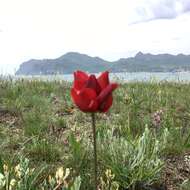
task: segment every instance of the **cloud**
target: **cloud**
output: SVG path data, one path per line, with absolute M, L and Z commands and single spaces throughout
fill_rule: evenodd
M 190 1 L 188 0 L 183 0 L 182 2 L 183 8 L 183 12 L 190 12 Z
M 173 19 L 182 14 L 188 12 L 190 12 L 190 0 L 153 0 L 155 1 L 149 0 L 144 0 L 140 5 L 136 6 L 136 8 L 135 10 L 138 17 L 137 21 L 133 23 L 145 22 L 153 20 L 162 19 Z

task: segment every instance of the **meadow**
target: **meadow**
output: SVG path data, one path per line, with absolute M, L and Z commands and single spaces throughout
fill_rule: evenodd
M 62 81 L 56 81 L 24 80 L 1 79 L 0 82 L 0 189 L 7 190 L 87 190 L 93 189 L 93 157 L 92 138 L 91 119 L 90 114 L 80 112 L 74 105 L 71 100 L 70 93 L 71 83 Z M 104 190 L 162 190 L 166 189 L 171 190 L 186 190 L 190 189 L 190 84 L 169 82 L 154 82 L 139 82 L 121 83 L 118 89 L 114 91 L 114 98 L 113 105 L 109 112 L 105 114 L 96 113 L 97 135 L 98 165 L 98 179 L 99 189 Z

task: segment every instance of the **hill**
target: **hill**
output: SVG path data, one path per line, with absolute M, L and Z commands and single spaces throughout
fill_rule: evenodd
M 141 71 L 148 72 L 165 72 L 186 71 L 190 71 L 190 55 L 178 54 L 179 55 L 163 54 L 154 55 L 149 53 L 145 54 L 141 52 L 137 53 L 134 57 L 122 58 L 117 61 L 111 62 L 104 60 L 98 57 L 92 57 L 87 55 L 74 52 L 70 52 L 58 58 L 54 59 L 47 59 L 39 60 L 33 59 L 26 62 L 22 63 L 16 73 L 16 75 L 37 75 L 41 74 L 45 75 L 52 74 L 69 74 L 76 70 L 82 70 L 93 73 L 97 73 L 107 69 L 111 72 L 143 72 Z

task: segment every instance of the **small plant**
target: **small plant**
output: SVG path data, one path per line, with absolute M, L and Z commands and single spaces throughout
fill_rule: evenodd
M 69 166 L 71 166 L 75 168 L 77 174 L 78 173 L 83 172 L 81 171 L 86 169 L 84 168 L 88 165 L 88 161 L 89 161 L 87 157 L 88 156 L 88 152 L 87 152 L 89 145 L 87 144 L 84 145 L 82 141 L 83 140 L 77 141 L 77 140 L 72 132 L 69 137 L 70 152 L 69 157 Z
M 30 169 L 29 166 L 29 160 L 21 156 L 19 161 L 18 165 L 15 166 L 6 164 L 1 161 L 1 174 L 0 172 L 1 180 L 1 189 L 10 190 L 27 190 L 25 189 L 32 190 L 37 190 L 37 187 L 36 187 L 39 181 L 40 176 L 42 175 L 45 170 L 46 167 L 45 166 L 35 169 L 34 168 Z
M 68 168 L 64 171 L 63 167 L 59 167 L 56 172 L 55 175 L 56 176 L 49 175 L 48 177 L 40 186 L 42 190 L 44 189 L 59 190 L 57 189 L 70 190 L 80 190 L 81 180 L 80 176 L 75 178 L 73 182 L 69 181 L 68 179 L 70 176 L 70 169 Z
M 33 138 L 31 143 L 27 145 L 26 144 L 25 152 L 34 159 L 38 161 L 42 161 L 51 162 L 58 160 L 59 160 L 60 156 L 60 154 L 59 150 L 55 145 L 53 142 L 50 142 L 46 139 L 45 138 L 41 139 L 40 137 L 35 137 L 37 138 Z
M 152 117 L 152 122 L 153 124 L 156 129 L 160 128 L 161 123 L 163 114 L 163 110 L 159 110 L 155 112 Z
M 80 176 L 74 179 L 71 178 L 70 173 L 70 169 L 68 168 L 64 171 L 63 167 L 59 167 L 53 176 L 45 174 L 47 167 L 45 166 L 38 168 L 32 168 L 32 170 L 29 166 L 29 160 L 21 156 L 19 162 L 16 166 L 10 165 L 9 166 L 4 163 L 0 159 L 0 190 L 46 190 L 44 189 L 55 190 L 61 189 L 68 190 L 78 190 L 80 189 L 81 181 Z
M 164 163 L 160 158 L 160 154 L 165 147 L 167 136 L 167 128 L 165 131 L 162 138 L 162 142 L 159 142 L 156 138 L 155 140 L 153 136 L 148 128 L 146 128 L 142 136 L 137 138 L 136 140 L 131 141 L 127 138 L 114 136 L 113 131 L 108 131 L 103 138 L 98 138 L 99 145 L 105 167 L 109 167 L 113 172 L 115 174 L 115 178 L 119 183 L 122 187 L 127 188 L 135 187 L 138 182 L 144 183 L 146 185 L 153 183 L 157 178 L 162 168 Z
M 100 182 L 100 189 L 103 190 L 119 190 L 119 184 L 114 180 L 115 176 L 110 169 L 107 169 L 105 172 L 105 176 L 103 177 L 101 177 Z

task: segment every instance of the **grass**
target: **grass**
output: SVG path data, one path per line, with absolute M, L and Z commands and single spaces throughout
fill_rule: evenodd
M 129 189 L 142 189 L 155 184 L 165 184 L 166 180 L 173 180 L 163 177 L 167 171 L 167 167 L 168 159 L 182 157 L 190 152 L 190 84 L 161 82 L 163 83 L 152 82 L 148 83 L 132 82 L 134 83 L 122 83 L 118 89 L 114 92 L 114 103 L 109 113 L 105 114 L 97 114 L 98 156 L 99 172 L 98 176 L 99 180 L 99 185 L 102 189 L 115 190 L 119 187 L 120 190 Z M 13 168 L 20 162 L 19 157 L 27 158 L 29 161 L 28 167 L 33 168 L 41 168 L 45 166 L 45 175 L 42 171 L 35 179 L 35 186 L 33 179 L 31 189 L 37 188 L 54 189 L 57 183 L 55 178 L 55 184 L 51 186 L 49 176 L 54 176 L 56 169 L 62 167 L 65 169 L 70 167 L 70 174 L 67 180 L 61 184 L 66 186 L 66 182 L 73 184 L 80 184 L 80 189 L 93 189 L 93 162 L 91 120 L 90 114 L 86 114 L 79 111 L 73 104 L 70 97 L 70 84 L 63 81 L 56 81 L 48 82 L 33 80 L 19 80 L 15 81 L 11 80 L 0 80 L 0 155 L 3 163 Z M 184 180 L 175 182 L 173 189 L 179 189 L 185 186 L 188 182 L 188 176 Z M 159 122 L 156 120 L 154 114 L 158 112 Z

